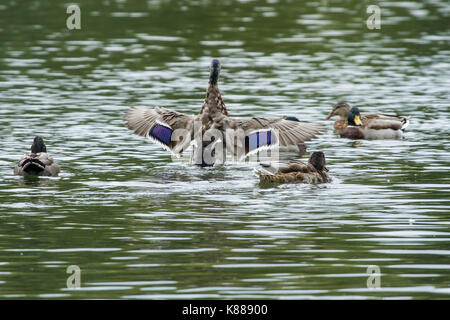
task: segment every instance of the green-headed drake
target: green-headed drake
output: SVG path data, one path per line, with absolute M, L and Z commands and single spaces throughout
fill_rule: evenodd
M 384 139 L 401 139 L 403 135 L 403 131 L 408 125 L 410 121 L 406 118 L 401 118 L 404 120 L 381 118 L 373 118 L 367 117 L 363 118 L 358 108 L 355 107 L 351 108 L 347 121 L 349 125 L 339 133 L 342 138 L 355 139 L 365 139 L 369 140 Z
M 38 136 L 36 136 L 31 147 L 31 152 L 24 155 L 15 167 L 14 172 L 15 175 L 25 175 L 52 176 L 57 176 L 60 170 L 60 166 L 56 164 L 51 156 L 47 152 L 46 146 L 42 138 Z
M 221 68 L 219 60 L 213 59 L 210 66 L 209 81 L 204 102 L 198 115 L 188 115 L 164 108 L 156 107 L 151 109 L 132 107 L 126 112 L 126 121 L 129 129 L 133 130 L 135 134 L 146 137 L 162 146 L 177 157 L 192 144 L 194 146 L 192 158 L 197 165 L 205 166 L 217 164 L 224 160 L 219 158 L 213 152 L 213 157 L 206 159 L 202 150 L 214 147 L 219 143 L 220 150 L 230 151 L 230 145 L 233 151 L 240 146 L 241 152 L 237 159 L 243 159 L 250 154 L 263 149 L 272 148 L 276 146 L 296 146 L 315 137 L 323 131 L 323 126 L 316 124 L 303 123 L 292 118 L 273 118 L 255 117 L 248 119 L 230 117 L 218 87 L 218 81 Z M 236 142 L 234 138 L 230 138 L 229 132 L 242 132 L 241 143 Z M 203 148 L 198 148 L 201 142 Z
M 259 168 L 255 168 L 254 171 L 255 175 L 259 177 L 260 182 L 285 183 L 326 183 L 331 181 L 331 180 L 328 174 L 328 169 L 326 166 L 326 160 L 323 152 L 313 152 L 308 162 L 308 163 L 297 161 L 292 161 L 286 164 L 281 164 L 277 167 L 270 165 L 261 164 Z
M 349 104 L 345 102 L 340 102 L 334 106 L 330 114 L 326 119 L 327 120 L 334 116 L 339 116 L 340 118 L 334 122 L 334 128 L 341 136 L 341 137 L 353 139 L 398 139 L 402 138 L 404 129 L 409 125 L 410 116 L 400 116 L 381 114 L 361 114 L 358 108 L 351 108 Z M 346 130 L 349 126 L 354 128 Z

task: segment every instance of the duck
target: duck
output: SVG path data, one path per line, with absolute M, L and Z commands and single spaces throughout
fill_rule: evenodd
M 410 121 L 403 122 L 398 120 L 383 118 L 366 118 L 364 122 L 361 119 L 362 117 L 358 108 L 353 106 L 350 111 L 347 121 L 348 123 L 347 127 L 340 132 L 340 138 L 355 139 L 377 140 L 386 139 L 401 139 L 403 136 L 403 132 Z
M 178 157 L 191 146 L 193 147 L 190 163 L 201 166 L 210 166 L 225 163 L 226 153 L 230 152 L 234 159 L 241 161 L 253 154 L 266 149 L 271 149 L 281 146 L 296 146 L 312 139 L 323 133 L 324 129 L 322 125 L 302 122 L 297 118 L 281 117 L 268 118 L 264 117 L 240 118 L 231 117 L 222 97 L 218 84 L 221 67 L 219 59 L 212 59 L 209 69 L 209 80 L 204 101 L 199 113 L 195 115 L 182 113 L 162 107 L 146 108 L 132 106 L 125 112 L 125 123 L 134 134 L 145 137 L 154 142 L 159 144 L 173 155 Z
M 321 151 L 317 151 L 312 153 L 307 163 L 298 160 L 296 161 L 291 161 L 285 164 L 279 164 L 275 166 L 271 164 L 262 164 L 257 168 L 254 169 L 254 174 L 259 178 L 261 183 L 267 182 L 272 183 L 306 183 L 310 184 L 327 183 L 331 181 L 326 164 L 325 154 Z
M 339 116 L 340 118 L 334 122 L 334 128 L 338 134 L 348 137 L 354 136 L 354 139 L 399 139 L 403 137 L 403 132 L 409 125 L 410 116 L 401 116 L 381 114 L 361 114 L 358 107 L 352 108 L 347 102 L 341 101 L 333 106 L 331 113 L 324 119 L 327 120 L 334 116 Z M 352 126 L 359 126 L 358 131 L 354 128 L 346 130 L 349 125 Z
M 24 155 L 14 168 L 14 174 L 23 176 L 27 175 L 48 176 L 57 176 L 60 171 L 59 165 L 55 163 L 53 159 L 47 152 L 46 146 L 43 139 L 37 135 L 33 141 L 30 152 Z

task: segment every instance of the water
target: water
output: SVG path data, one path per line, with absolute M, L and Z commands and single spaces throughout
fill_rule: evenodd
M 381 30 L 367 30 L 367 1 L 312 1 L 307 3 L 291 1 L 124 1 L 80 1 L 83 29 L 70 31 L 66 29 L 66 6 L 58 1 L 9 2 L 0 5 L 0 136 L 0 298 L 208 298 L 371 299 L 375 298 L 448 299 L 450 292 L 450 215 L 449 90 L 450 86 L 449 3 L 443 0 L 409 2 L 395 1 L 381 3 Z M 184 161 L 173 161 L 165 151 L 128 131 L 122 119 L 129 105 L 150 106 L 159 105 L 192 114 L 199 112 L 207 83 L 209 61 L 213 56 L 222 59 L 221 90 L 230 114 L 243 117 L 293 115 L 305 121 L 326 124 L 328 131 L 308 145 L 309 151 L 324 150 L 333 182 L 325 185 L 299 185 L 260 186 L 252 172 L 253 164 L 237 163 L 210 169 L 191 167 Z M 340 139 L 332 130 L 332 122 L 323 120 L 338 100 L 345 100 L 366 112 L 396 113 L 411 116 L 411 124 L 402 141 L 352 141 Z M 12 175 L 15 162 L 28 150 L 35 135 L 41 135 L 62 169 L 60 177 L 26 180 Z M 81 289 L 67 289 L 67 266 L 76 264 L 81 270 Z M 377 266 L 381 272 L 381 289 L 367 288 L 369 266 Z M 295 152 L 285 157 L 297 159 Z

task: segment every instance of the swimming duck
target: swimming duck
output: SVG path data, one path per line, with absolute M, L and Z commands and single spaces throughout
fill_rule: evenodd
M 367 133 L 367 137 L 364 139 L 382 139 L 401 138 L 402 134 L 401 132 L 390 132 L 384 130 L 391 130 L 397 131 L 398 129 L 403 130 L 409 125 L 410 116 L 400 116 L 381 114 L 359 114 L 359 119 L 363 128 L 371 128 L 383 131 Z M 334 128 L 339 134 L 346 129 L 349 124 L 348 120 L 352 109 L 348 103 L 344 102 L 338 102 L 333 108 L 330 114 L 324 119 L 327 120 L 334 116 L 338 116 L 341 118 L 334 122 Z M 359 113 L 359 109 L 357 108 Z
M 270 165 L 261 164 L 259 168 L 254 169 L 255 175 L 259 177 L 261 182 L 290 183 L 296 182 L 307 183 L 323 183 L 330 182 L 331 180 L 328 174 L 328 169 L 326 166 L 326 160 L 323 152 L 313 152 L 307 164 L 300 161 L 292 161 L 286 164 L 281 164 L 277 167 Z
M 348 126 L 339 133 L 342 138 L 355 139 L 365 139 L 369 140 L 384 139 L 401 139 L 403 135 L 403 130 L 408 126 L 409 122 L 408 118 L 404 117 L 400 119 L 395 119 L 390 116 L 375 117 L 371 118 L 370 115 L 366 116 L 364 120 L 362 120 L 362 116 L 358 108 L 354 107 L 350 110 L 347 121 Z
M 334 116 L 339 116 L 340 118 L 334 122 L 334 128 L 338 133 L 346 128 L 348 124 L 348 119 L 350 112 L 352 108 L 348 103 L 344 102 L 340 102 L 333 106 L 331 113 L 324 119 L 327 120 Z M 399 121 L 402 125 L 403 129 L 409 125 L 410 116 L 401 116 L 381 114 L 366 114 L 364 113 L 359 115 L 363 126 L 366 126 L 370 120 L 384 120 Z
M 15 167 L 14 172 L 15 175 L 26 175 L 28 174 L 42 176 L 55 176 L 59 174 L 60 168 L 53 160 L 51 156 L 47 154 L 46 146 L 42 138 L 38 136 L 36 136 L 31 147 L 31 153 L 25 154 Z
M 240 160 L 253 153 L 278 146 L 296 146 L 315 137 L 323 131 L 323 126 L 301 122 L 296 118 L 273 118 L 255 117 L 248 119 L 230 117 L 218 87 L 218 81 L 221 65 L 218 59 L 213 59 L 210 65 L 209 81 L 204 102 L 198 115 L 189 115 L 160 107 L 149 109 L 131 107 L 126 113 L 126 122 L 129 129 L 133 130 L 135 134 L 145 137 L 161 145 L 177 157 L 192 144 L 194 148 L 190 161 L 201 166 L 208 166 L 223 163 L 228 150 Z

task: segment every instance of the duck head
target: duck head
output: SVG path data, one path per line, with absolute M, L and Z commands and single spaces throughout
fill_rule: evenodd
M 47 152 L 46 150 L 46 146 L 42 138 L 38 136 L 36 136 L 31 147 L 31 152 L 35 154 L 43 152 Z
M 215 85 L 217 84 L 221 68 L 221 67 L 220 63 L 218 59 L 213 59 L 211 62 L 210 69 L 210 73 L 209 82 L 211 85 Z
M 349 113 L 351 109 L 350 105 L 348 103 L 341 101 L 333 106 L 333 108 L 329 116 L 325 118 L 325 120 L 329 120 L 331 117 L 336 116 L 340 116 L 342 120 L 343 119 L 347 119 Z
M 313 165 L 318 171 L 322 171 L 324 170 L 328 171 L 326 168 L 326 161 L 325 156 L 323 152 L 313 152 L 311 156 L 310 155 L 309 163 Z
M 348 125 L 355 126 L 361 126 L 362 124 L 360 117 L 360 112 L 358 108 L 357 107 L 353 107 L 348 115 Z

